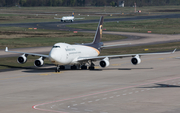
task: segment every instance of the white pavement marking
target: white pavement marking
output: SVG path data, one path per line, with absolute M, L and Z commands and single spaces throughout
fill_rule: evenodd
M 94 101 L 99 101 L 101 99 L 98 99 Z
M 93 110 L 85 109 L 85 111 L 88 111 L 93 112 Z
M 73 104 L 73 106 L 77 106 L 77 104 Z
M 116 95 L 116 97 L 119 97 L 121 95 Z
M 85 104 L 85 102 L 84 102 L 80 104 Z
M 107 99 L 108 98 L 103 98 L 103 100 Z

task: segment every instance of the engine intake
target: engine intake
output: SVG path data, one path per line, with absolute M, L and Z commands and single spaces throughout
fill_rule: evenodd
M 104 59 L 100 61 L 99 65 L 103 68 L 107 67 L 107 65 L 108 67 L 110 63 L 109 62 L 109 58 L 107 57 L 105 58 Z
M 24 53 L 23 55 L 19 56 L 17 60 L 18 63 L 22 64 L 26 62 L 27 61 L 27 57 Z
M 44 61 L 43 57 L 39 57 L 41 58 L 35 60 L 34 64 L 36 67 L 40 67 L 43 66 L 44 62 Z
M 132 64 L 135 65 L 136 65 L 141 63 L 141 59 L 140 59 L 139 55 L 137 55 L 131 59 Z

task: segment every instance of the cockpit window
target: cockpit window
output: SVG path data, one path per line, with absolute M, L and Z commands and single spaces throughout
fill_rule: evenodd
M 60 48 L 60 46 L 53 46 L 53 48 Z

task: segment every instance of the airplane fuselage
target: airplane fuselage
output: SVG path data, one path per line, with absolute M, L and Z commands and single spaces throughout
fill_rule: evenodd
M 65 43 L 56 43 L 51 50 L 49 54 L 49 60 L 53 63 L 57 65 L 68 65 L 79 64 L 79 62 L 77 62 L 77 59 L 80 57 L 89 57 L 98 56 L 100 54 L 98 50 L 92 47 L 83 45 L 72 45 Z
M 64 22 L 69 21 L 73 22 L 74 20 L 74 16 L 65 16 L 67 17 L 62 17 L 61 21 Z

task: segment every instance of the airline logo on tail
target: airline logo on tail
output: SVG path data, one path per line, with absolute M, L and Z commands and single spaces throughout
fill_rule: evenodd
M 101 28 L 99 28 L 100 30 L 100 39 L 102 39 L 102 31 L 103 25 L 98 26 Z

